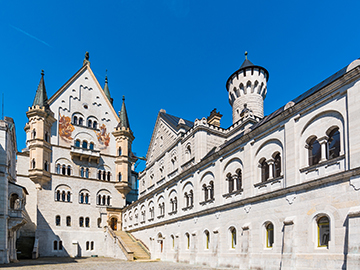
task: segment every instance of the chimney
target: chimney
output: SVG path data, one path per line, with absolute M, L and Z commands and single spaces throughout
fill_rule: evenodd
M 209 117 L 207 117 L 207 123 L 211 125 L 213 125 L 219 127 L 220 127 L 220 120 L 223 115 L 221 115 L 218 111 L 217 113 L 216 108 L 212 110 Z

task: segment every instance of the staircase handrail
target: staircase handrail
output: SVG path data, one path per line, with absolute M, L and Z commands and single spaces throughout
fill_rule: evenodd
M 151 255 L 148 248 L 147 247 L 141 240 L 136 238 L 130 233 L 126 232 L 127 235 L 131 238 L 133 242 L 137 242 L 144 251 L 150 256 L 151 256 Z
M 134 252 L 129 249 L 125 243 L 120 237 L 116 236 L 112 229 L 110 227 L 106 226 L 105 225 L 106 230 L 109 234 L 118 244 L 121 249 L 124 253 L 127 259 L 131 261 L 134 260 Z

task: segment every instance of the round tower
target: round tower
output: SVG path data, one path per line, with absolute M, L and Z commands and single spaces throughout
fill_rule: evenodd
M 246 116 L 250 114 L 257 120 L 262 119 L 264 115 L 263 106 L 263 100 L 265 99 L 267 91 L 267 83 L 269 76 L 268 70 L 260 66 L 256 66 L 247 59 L 247 52 L 245 52 L 245 60 L 239 69 L 231 75 L 227 81 L 226 86 L 229 97 L 229 102 L 233 110 L 233 123 L 235 123 Z

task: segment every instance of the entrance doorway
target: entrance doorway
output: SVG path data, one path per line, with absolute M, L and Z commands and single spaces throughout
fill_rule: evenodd
M 111 218 L 110 222 L 110 226 L 112 230 L 116 231 L 117 229 L 117 225 L 118 221 L 117 218 L 113 217 L 114 218 Z

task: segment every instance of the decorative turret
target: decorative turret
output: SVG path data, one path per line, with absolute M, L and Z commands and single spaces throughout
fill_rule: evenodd
M 106 96 L 110 102 L 112 105 L 113 103 L 113 97 L 112 99 L 110 93 L 109 89 L 108 84 L 107 74 L 105 78 L 105 83 L 104 88 L 103 90 Z
M 50 140 L 51 134 L 51 129 L 52 125 L 56 120 L 54 117 L 54 113 L 50 110 L 44 80 L 44 73 L 42 70 L 41 79 L 37 89 L 33 104 L 26 113 L 29 120 L 25 127 L 25 130 L 27 134 L 27 145 L 29 149 L 30 158 L 29 171 L 30 179 L 36 183 L 42 185 L 50 181 L 51 146 Z
M 233 123 L 250 116 L 257 121 L 263 118 L 264 114 L 263 107 L 263 100 L 265 99 L 267 91 L 267 83 L 269 76 L 268 70 L 260 66 L 256 66 L 247 59 L 247 52 L 245 52 L 245 60 L 239 69 L 231 75 L 227 81 L 226 86 L 229 96 L 229 102 L 233 110 Z
M 135 137 L 134 137 L 130 127 L 125 105 L 125 99 L 123 95 L 123 101 L 120 113 L 119 114 L 120 121 L 115 129 L 112 134 L 115 138 L 116 142 L 117 156 L 115 161 L 116 167 L 116 175 L 119 182 L 114 186 L 121 194 L 124 200 L 127 194 L 131 191 L 130 183 L 131 171 L 132 164 L 135 162 L 135 158 L 132 153 L 131 148 L 131 144 Z

